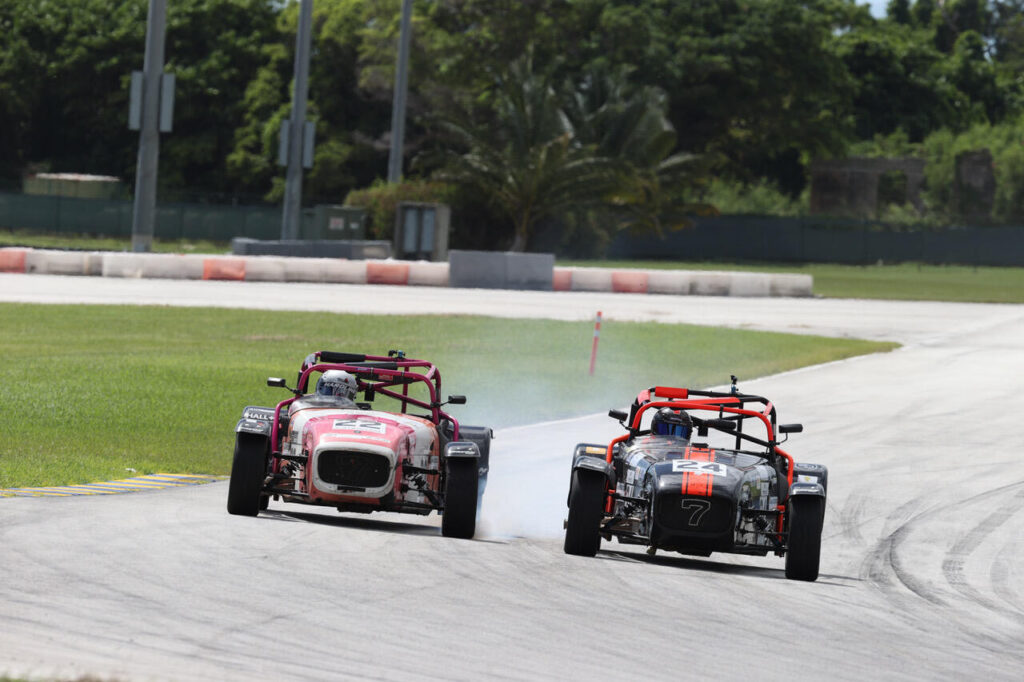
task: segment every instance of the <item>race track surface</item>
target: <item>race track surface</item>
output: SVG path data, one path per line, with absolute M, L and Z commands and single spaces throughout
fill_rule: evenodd
M 469 542 L 440 538 L 438 518 L 391 515 L 356 516 L 279 503 L 256 519 L 229 516 L 224 509 L 227 483 L 100 497 L 0 498 L 0 674 L 63 679 L 89 674 L 104 680 L 581 679 L 865 680 L 1019 680 L 1024 664 L 1024 452 L 1015 437 L 1024 411 L 1024 306 L 501 292 L 325 285 L 150 281 L 0 274 L 0 301 L 229 305 L 373 312 L 461 312 L 585 320 L 600 308 L 608 319 L 650 319 L 902 341 L 902 349 L 742 383 L 743 390 L 770 396 L 784 421 L 805 424 L 787 447 L 797 459 L 827 464 L 831 474 L 819 580 L 815 583 L 787 581 L 780 558 L 689 557 L 606 543 L 595 559 L 568 557 L 560 547 L 572 445 L 619 435 L 618 424 L 600 415 L 498 431 L 479 538 Z

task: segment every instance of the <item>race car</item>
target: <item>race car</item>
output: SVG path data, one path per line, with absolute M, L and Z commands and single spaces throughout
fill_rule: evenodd
M 647 546 L 649 555 L 660 549 L 690 555 L 708 556 L 714 552 L 784 556 L 786 578 L 813 582 L 818 577 L 821 537 L 827 490 L 828 468 L 817 464 L 798 463 L 781 447 L 776 435 L 802 432 L 802 424 L 777 424 L 776 408 L 763 396 L 740 393 L 735 378 L 728 393 L 658 386 L 639 393 L 628 412 L 612 410 L 608 413 L 629 431 L 606 444 L 583 443 L 576 446 L 572 463 L 564 548 L 570 555 L 595 556 L 603 539 L 614 537 L 621 543 Z M 709 433 L 722 443 L 710 444 Z
M 441 408 L 466 403 L 465 396 L 451 395 L 441 401 L 441 373 L 431 362 L 406 358 L 404 351 L 390 350 L 387 356 L 327 351 L 311 353 L 301 365 L 295 388 L 288 388 L 284 379 L 271 377 L 266 384 L 289 390 L 293 395 L 272 407 L 246 406 L 236 426 L 236 438 L 226 506 L 229 514 L 255 516 L 268 507 L 270 500 L 335 507 L 338 511 L 363 513 L 386 511 L 426 515 L 436 511 L 442 515 L 441 532 L 446 537 L 472 538 L 487 479 L 492 429 L 480 426 L 465 426 Z M 385 398 L 392 410 L 374 409 L 372 402 Z M 312 377 L 318 377 L 315 390 L 310 391 Z

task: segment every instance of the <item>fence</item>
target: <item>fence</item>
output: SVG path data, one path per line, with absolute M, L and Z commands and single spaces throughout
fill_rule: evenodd
M 35 195 L 0 192 L 0 228 L 24 229 L 55 233 L 97 235 L 131 238 L 133 203 L 129 200 L 92 199 L 47 195 Z M 257 239 L 279 239 L 281 234 L 281 208 L 272 206 L 177 203 L 162 203 L 157 206 L 154 236 L 159 239 L 172 240 L 187 239 L 229 242 L 234 237 Z M 302 218 L 303 228 L 309 228 L 313 220 L 313 210 L 305 211 Z
M 664 240 L 654 236 L 617 235 L 605 254 L 611 259 L 659 259 L 872 264 L 879 261 L 1002 266 L 1024 266 L 1024 227 L 964 227 L 939 230 L 897 231 L 873 222 L 838 219 L 725 216 L 714 218 L 696 218 L 693 228 L 667 233 Z M 56 233 L 104 235 L 131 238 L 132 204 L 129 200 L 90 199 L 0 192 L 0 228 L 25 229 Z M 154 237 L 167 240 L 198 239 L 227 242 L 236 237 L 270 241 L 280 237 L 281 208 L 272 206 L 169 203 L 158 205 Z M 303 210 L 301 235 L 314 235 L 314 209 Z
M 962 227 L 939 230 L 895 231 L 877 223 L 845 219 L 771 218 L 736 216 L 722 216 L 715 218 L 697 218 L 692 228 L 668 233 L 664 240 L 654 236 L 618 235 L 609 246 L 607 257 L 613 259 L 648 259 L 839 263 L 844 264 L 873 264 L 879 261 L 1002 266 L 1024 266 L 1024 227 Z

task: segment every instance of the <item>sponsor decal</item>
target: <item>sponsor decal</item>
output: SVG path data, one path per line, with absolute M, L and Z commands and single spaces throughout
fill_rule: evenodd
M 584 449 L 587 454 L 602 455 L 606 454 L 606 450 L 603 448 L 592 446 L 588 446 Z
M 799 474 L 795 482 L 806 483 L 818 483 L 818 476 L 812 476 L 803 474 Z
M 265 410 L 250 408 L 243 411 L 243 419 L 264 420 L 262 421 L 273 419 L 274 410 Z

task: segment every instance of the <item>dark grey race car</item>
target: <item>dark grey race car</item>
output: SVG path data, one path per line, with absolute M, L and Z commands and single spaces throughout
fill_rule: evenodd
M 713 392 L 660 386 L 639 393 L 628 414 L 613 410 L 608 414 L 622 422 L 629 432 L 605 444 L 581 444 L 576 447 L 572 467 L 564 550 L 570 555 L 595 556 L 603 538 L 647 546 L 650 554 L 659 549 L 706 557 L 713 552 L 785 556 L 786 578 L 813 581 L 818 578 L 821 535 L 827 491 L 827 470 L 823 465 L 798 463 L 780 447 L 775 435 L 802 432 L 800 424 L 777 425 L 775 406 L 764 397 L 739 393 L 734 382 L 732 392 Z M 728 447 L 710 447 L 707 441 L 709 431 L 724 435 Z M 650 428 L 641 429 L 641 421 L 648 412 Z M 745 425 L 761 424 L 756 436 Z

